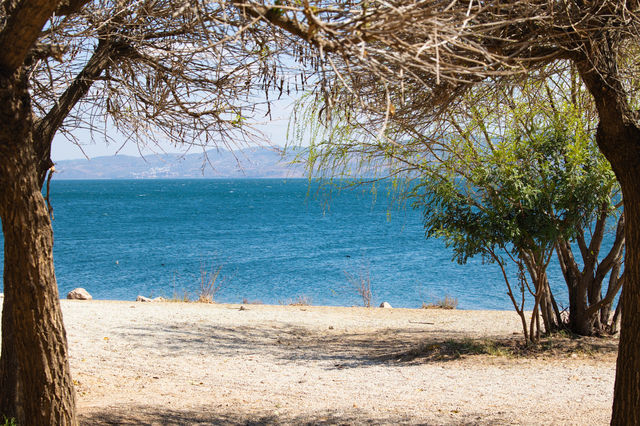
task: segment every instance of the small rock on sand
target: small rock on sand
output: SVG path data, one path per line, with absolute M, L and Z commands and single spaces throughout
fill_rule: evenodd
M 88 293 L 88 291 L 83 288 L 75 288 L 67 294 L 67 299 L 80 300 L 92 300 L 92 296 Z
M 162 297 L 150 298 L 140 295 L 138 295 L 136 299 L 137 302 L 162 302 L 166 301 L 166 299 Z

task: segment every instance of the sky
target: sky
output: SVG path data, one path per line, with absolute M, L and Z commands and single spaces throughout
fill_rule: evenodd
M 88 131 L 81 129 L 75 132 L 74 136 L 82 141 L 82 149 L 70 141 L 66 137 L 59 134 L 54 138 L 51 157 L 54 162 L 74 159 L 93 158 L 103 156 L 124 155 L 139 157 L 143 155 L 150 155 L 160 153 L 181 153 L 186 151 L 187 147 L 181 150 L 168 144 L 144 149 L 140 149 L 135 143 L 127 143 L 122 147 L 124 140 L 108 144 L 101 138 L 93 141 Z M 272 106 L 272 120 L 254 126 L 262 132 L 267 140 L 265 144 L 284 146 L 287 141 L 287 130 L 290 116 L 293 112 L 293 102 L 289 100 Z

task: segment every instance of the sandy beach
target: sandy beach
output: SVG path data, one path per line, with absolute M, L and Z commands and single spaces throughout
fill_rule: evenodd
M 615 368 L 615 340 L 578 342 L 575 348 L 518 356 L 491 353 L 459 355 L 451 349 L 451 342 L 483 342 L 486 338 L 512 342 L 520 338 L 519 319 L 514 312 L 295 306 L 239 305 L 162 302 L 61 301 L 70 346 L 71 366 L 77 388 L 79 413 L 84 424 L 530 424 L 558 424 L 603 425 L 609 423 Z

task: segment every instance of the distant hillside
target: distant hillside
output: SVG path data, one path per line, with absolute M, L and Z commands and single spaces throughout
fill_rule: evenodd
M 236 151 L 218 150 L 210 150 L 205 153 L 189 154 L 162 154 L 145 156 L 144 158 L 121 155 L 98 157 L 87 160 L 64 160 L 56 163 L 57 178 L 62 179 L 150 179 L 173 178 L 295 178 L 304 176 L 304 167 L 299 164 L 290 164 L 295 155 L 289 154 L 283 158 L 280 152 L 270 148 L 248 148 Z

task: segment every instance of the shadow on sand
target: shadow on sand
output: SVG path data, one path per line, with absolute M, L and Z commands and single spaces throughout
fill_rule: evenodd
M 229 413 L 208 411 L 205 407 L 193 410 L 187 411 L 145 406 L 129 406 L 125 407 L 110 407 L 86 414 L 80 416 L 80 423 L 86 425 L 228 425 L 232 426 L 271 425 L 391 425 L 417 424 L 410 416 L 404 416 L 372 418 L 370 412 L 363 412 L 355 411 L 347 413 L 326 412 L 291 417 L 263 414 L 249 414 L 238 412 Z M 444 413 L 433 413 L 432 420 L 427 424 L 486 425 L 503 423 L 507 419 L 502 418 L 500 413 L 487 417 L 487 415 L 465 414 L 454 412 L 456 414 Z
M 434 362 L 453 361 L 467 356 L 484 355 L 514 357 L 566 357 L 575 353 L 586 356 L 606 356 L 615 355 L 617 348 L 617 338 L 594 338 L 560 335 L 545 338 L 537 346 L 524 346 L 520 335 L 473 338 L 467 334 L 449 330 L 434 329 L 398 328 L 369 331 L 321 330 L 280 323 L 260 323 L 250 326 L 222 327 L 204 323 L 187 323 L 165 322 L 143 327 L 122 329 L 120 336 L 130 342 L 135 342 L 143 349 L 153 349 L 162 345 L 167 356 L 184 355 L 249 356 L 259 353 L 285 363 L 304 363 L 310 360 L 323 361 L 326 369 L 361 368 L 394 362 Z

